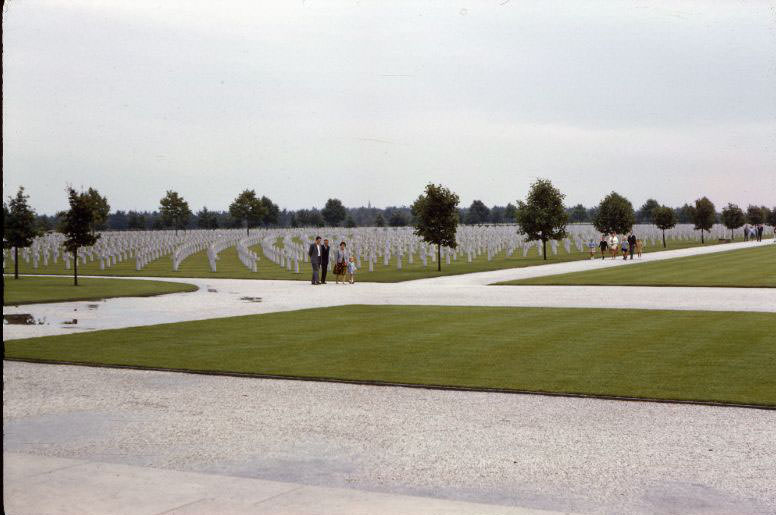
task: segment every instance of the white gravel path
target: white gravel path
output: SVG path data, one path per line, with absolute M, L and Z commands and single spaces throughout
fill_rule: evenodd
M 248 477 L 546 509 L 592 513 L 712 513 L 776 513 L 776 415 L 774 411 L 469 392 L 457 392 L 204 376 L 159 372 L 43 365 L 7 362 L 4 366 L 4 451 Z
M 199 286 L 200 291 L 145 298 L 119 298 L 96 302 L 75 302 L 4 307 L 3 313 L 29 313 L 46 323 L 33 326 L 3 325 L 3 338 L 10 339 L 133 326 L 351 304 L 449 305 L 617 308 L 776 312 L 776 288 L 719 288 L 584 286 L 486 286 L 493 282 L 610 266 L 638 266 L 637 262 L 617 260 L 572 262 L 397 283 L 358 283 L 354 285 L 329 284 L 315 287 L 304 281 L 266 281 L 223 279 L 160 279 L 188 282 Z M 644 255 L 646 261 L 736 249 L 757 244 L 736 243 L 701 248 L 662 252 Z M 260 297 L 262 302 L 244 301 L 243 297 Z M 63 323 L 74 319 L 78 320 L 77 326 Z

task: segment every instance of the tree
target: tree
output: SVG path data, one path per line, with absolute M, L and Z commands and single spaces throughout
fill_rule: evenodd
M 147 226 L 145 217 L 144 215 L 134 211 L 129 211 L 127 225 L 128 229 L 133 230 L 145 230 Z
M 695 207 L 693 211 L 693 222 L 696 230 L 701 230 L 701 239 L 703 245 L 704 241 L 704 232 L 710 230 L 716 221 L 716 213 L 714 204 L 705 196 L 695 201 Z
M 345 227 L 348 228 L 354 228 L 357 226 L 352 216 L 348 215 L 345 222 Z
M 109 205 L 106 197 L 100 195 L 96 189 L 90 187 L 87 192 L 83 194 L 94 214 L 94 220 L 91 228 L 92 232 L 99 230 L 105 229 L 110 209 L 110 205 Z
M 505 209 L 504 216 L 506 223 L 515 223 L 517 214 L 517 208 L 513 203 L 508 203 Z
M 108 216 L 107 226 L 112 230 L 123 230 L 127 229 L 128 223 L 127 213 L 122 210 L 118 210 Z
M 695 208 L 689 204 L 685 203 L 682 207 L 676 209 L 675 212 L 679 223 L 692 223 L 694 219 L 694 214 Z
M 376 227 L 385 227 L 385 221 L 382 215 L 378 213 L 375 219 L 374 223 Z
M 733 239 L 733 230 L 742 227 L 746 222 L 746 218 L 743 211 L 736 205 L 729 202 L 728 205 L 722 209 L 722 222 L 725 226 L 727 228 L 731 230 L 731 239 Z
M 505 208 L 500 206 L 494 206 L 490 211 L 490 216 L 489 221 L 492 223 L 504 223 Z
M 255 226 L 260 224 L 265 214 L 265 207 L 257 197 L 255 191 L 246 189 L 241 192 L 235 199 L 229 207 L 229 211 L 230 215 L 233 219 L 242 223 L 246 229 L 246 234 L 250 235 L 250 230 L 251 226 Z
M 746 217 L 749 223 L 753 225 L 758 225 L 764 223 L 765 219 L 764 213 L 762 208 L 754 205 L 749 205 L 747 209 Z
M 577 204 L 569 210 L 569 221 L 572 223 L 581 223 L 586 221 L 587 217 L 587 209 L 581 204 Z
M 466 224 L 480 224 L 488 222 L 490 215 L 490 209 L 480 200 L 474 200 L 467 211 L 466 220 Z
M 330 226 L 338 226 L 345 218 L 347 213 L 345 208 L 340 200 L 331 198 L 326 201 L 325 207 L 321 210 L 321 214 L 326 222 Z
M 538 179 L 532 184 L 525 202 L 518 200 L 517 213 L 517 223 L 519 227 L 518 233 L 526 235 L 528 241 L 542 241 L 544 259 L 547 259 L 546 245 L 547 241 L 560 239 L 566 237 L 566 228 L 568 221 L 568 215 L 562 203 L 565 195 L 552 185 L 551 181 L 544 179 Z
M 177 230 L 185 228 L 192 213 L 187 202 L 175 191 L 168 190 L 165 196 L 160 201 L 160 207 L 159 212 L 161 216 L 161 222 L 164 227 L 173 227 L 177 235 Z
M 447 188 L 441 185 L 430 184 L 426 186 L 424 194 L 421 194 L 413 204 L 411 209 L 415 220 L 415 229 L 414 233 L 428 243 L 437 245 L 437 255 L 438 271 L 441 271 L 441 245 L 453 248 L 457 247 L 456 234 L 458 222 L 457 207 L 459 203 L 459 197 Z
M 209 211 L 206 206 L 202 206 L 204 207 L 197 213 L 197 224 L 199 228 L 204 229 L 213 229 L 213 230 L 218 228 L 218 222 L 217 215 L 214 211 Z
M 18 249 L 31 246 L 35 237 L 39 235 L 39 231 L 36 222 L 36 213 L 28 204 L 29 196 L 24 194 L 24 187 L 20 186 L 15 197 L 8 196 L 9 201 L 7 206 L 3 204 L 3 247 L 7 249 L 14 248 L 14 279 L 19 279 L 18 268 L 19 258 Z
M 262 206 L 264 211 L 263 220 L 262 219 L 264 225 L 273 225 L 278 223 L 280 212 L 279 206 L 271 201 L 268 197 L 262 195 L 260 202 Z
M 407 225 L 407 219 L 403 216 L 401 212 L 397 211 L 393 211 L 389 219 L 389 225 L 392 227 L 403 227 Z
M 593 223 L 594 227 L 600 232 L 607 234 L 611 233 L 620 234 L 624 234 L 630 231 L 635 221 L 635 214 L 631 202 L 624 197 L 613 191 L 601 201 L 598 207 Z
M 663 247 L 666 248 L 665 231 L 672 228 L 676 225 L 676 215 L 674 210 L 665 206 L 660 206 L 652 210 L 652 218 L 653 222 L 662 232 Z
M 636 220 L 640 223 L 653 223 L 653 210 L 661 206 L 655 199 L 650 198 L 644 203 L 638 211 L 636 215 Z
M 769 210 L 770 211 L 768 217 L 766 221 L 766 224 L 770 225 L 772 227 L 776 228 L 776 206 L 774 206 L 773 209 Z
M 92 201 L 88 193 L 79 193 L 71 187 L 67 189 L 70 209 L 63 213 L 62 231 L 66 239 L 63 244 L 66 250 L 73 254 L 74 266 L 74 285 L 78 286 L 78 248 L 85 246 L 93 246 L 101 236 L 92 232 L 92 228 L 94 224 L 95 213 L 92 205 Z

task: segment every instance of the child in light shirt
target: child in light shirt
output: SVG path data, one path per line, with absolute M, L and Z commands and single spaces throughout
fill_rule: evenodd
M 354 284 L 354 280 L 356 271 L 357 271 L 357 267 L 355 261 L 355 257 L 351 256 L 347 265 L 348 279 L 350 284 Z

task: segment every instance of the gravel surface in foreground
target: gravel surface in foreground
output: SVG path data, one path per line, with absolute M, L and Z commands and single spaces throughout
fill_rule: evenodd
M 142 371 L 4 362 L 4 450 L 8 451 L 351 488 L 413 494 L 548 509 L 603 513 L 776 513 L 776 411 L 469 392 L 454 392 L 310 382 L 263 380 Z

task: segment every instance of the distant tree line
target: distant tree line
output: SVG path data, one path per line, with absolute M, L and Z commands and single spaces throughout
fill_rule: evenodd
M 239 193 L 228 209 L 212 210 L 205 206 L 195 212 L 191 210 L 186 200 L 175 191 L 167 191 L 156 211 L 116 210 L 111 212 L 107 199 L 94 189 L 90 188 L 82 193 L 95 212 L 92 230 L 158 230 L 167 229 L 182 230 L 193 229 L 244 228 L 249 233 L 251 228 L 264 227 L 305 227 L 336 226 L 357 227 L 361 226 L 398 227 L 414 225 L 416 221 L 410 206 L 368 207 L 347 207 L 338 199 L 328 199 L 323 207 L 293 210 L 281 209 L 268 196 L 260 196 L 253 190 L 245 190 Z M 459 223 L 470 225 L 513 223 L 517 220 L 518 206 L 514 204 L 487 206 L 482 200 L 475 200 L 467 207 L 456 207 Z M 679 207 L 662 206 L 656 199 L 648 199 L 642 206 L 634 210 L 633 223 L 658 225 L 655 212 L 659 212 L 663 225 L 667 222 L 667 210 L 671 211 L 671 222 L 675 224 L 697 223 L 699 205 L 687 203 Z M 737 224 L 740 219 L 743 224 L 728 228 L 737 229 L 747 223 L 752 224 L 769 223 L 776 215 L 767 206 L 748 206 L 745 210 L 730 204 L 721 211 L 702 209 L 709 206 L 702 202 L 700 213 L 708 218 L 702 225 L 725 222 Z M 601 205 L 589 207 L 577 204 L 570 207 L 563 206 L 569 223 L 595 223 Z M 36 229 L 41 232 L 58 230 L 62 218 L 60 213 L 56 215 L 35 214 Z M 742 211 L 739 217 L 736 209 Z

